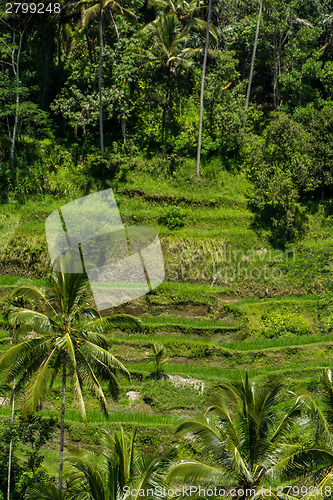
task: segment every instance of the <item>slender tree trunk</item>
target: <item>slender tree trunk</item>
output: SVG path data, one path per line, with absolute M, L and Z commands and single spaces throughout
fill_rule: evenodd
M 126 117 L 123 115 L 122 114 L 121 120 L 121 124 L 123 139 L 123 152 L 126 156 L 127 153 L 126 148 Z
M 20 83 L 19 77 L 20 63 L 20 58 L 22 43 L 23 35 L 24 31 L 20 33 L 18 50 L 17 54 L 16 61 L 14 61 L 14 50 L 12 57 L 12 63 L 13 69 L 16 79 L 16 94 L 15 115 L 14 124 L 12 137 L 11 141 L 10 158 L 10 162 L 12 169 L 14 166 L 15 148 L 17 131 L 18 125 L 19 114 L 20 96 L 20 91 L 19 87 Z M 15 38 L 15 31 L 14 36 Z
M 263 4 L 264 0 L 260 0 L 260 5 L 258 19 L 257 23 L 255 39 L 252 56 L 250 71 L 249 80 L 247 91 L 247 93 L 245 103 L 245 109 L 247 110 L 248 108 L 251 89 L 253 77 L 254 68 L 256 52 L 257 48 L 259 32 L 261 19 Z
M 7 491 L 7 500 L 10 500 L 11 480 L 11 475 L 12 457 L 13 439 L 11 435 L 11 437 L 9 447 L 8 469 Z M 13 391 L 12 400 L 11 426 L 11 430 L 13 427 L 14 422 L 15 400 L 15 391 L 16 379 L 14 379 Z M 12 327 L 10 327 L 10 333 L 11 337 L 10 344 L 13 345 L 14 343 L 14 333 Z
M 174 83 L 172 74 L 172 70 L 169 66 L 167 82 L 167 89 L 162 118 L 162 141 L 164 150 L 166 150 L 167 129 L 167 125 L 169 121 L 171 121 L 172 116 L 173 98 L 173 85 Z
M 199 127 L 199 131 L 197 153 L 197 157 L 196 174 L 198 178 L 200 175 L 200 165 L 201 151 L 202 133 L 203 115 L 204 93 L 204 88 L 206 69 L 207 58 L 208 52 L 209 38 L 209 34 L 210 20 L 211 14 L 212 0 L 209 0 L 208 13 L 207 23 L 206 38 L 204 57 L 203 62 L 202 77 L 201 81 L 200 102 L 200 110 Z
M 167 116 L 167 109 L 169 98 L 169 87 L 168 85 L 167 92 L 165 102 L 163 107 L 162 122 L 162 144 L 165 151 L 166 148 L 166 136 Z
M 115 29 L 117 40 L 118 43 L 120 40 L 119 31 L 118 29 L 115 21 L 111 10 L 109 10 L 111 19 Z
M 104 157 L 104 146 L 103 123 L 103 115 L 102 92 L 102 64 L 103 42 L 103 11 L 102 9 L 98 20 L 99 36 L 99 93 L 99 108 L 100 106 L 99 114 L 100 136 L 100 140 L 101 156 Z
M 63 464 L 64 437 L 65 410 L 66 396 L 66 355 L 64 352 L 63 357 L 63 361 L 62 384 L 62 393 L 61 416 L 61 420 L 60 439 L 60 443 L 59 464 L 59 488 L 62 488 L 63 484 L 62 478 Z
M 12 459 L 13 439 L 11 435 L 11 437 L 9 447 L 8 471 L 7 494 L 7 500 L 10 500 L 11 480 L 11 473 Z M 11 429 L 13 429 L 14 420 L 15 402 L 15 378 L 14 380 L 13 392 L 12 399 L 12 403 L 11 424 Z
M 90 40 L 87 32 L 86 35 L 86 39 L 87 45 L 89 56 L 89 58 L 92 65 L 94 63 L 94 59 L 92 50 Z
M 278 71 L 278 57 L 277 40 L 276 29 L 274 33 L 273 44 L 274 45 L 273 52 L 273 63 L 274 67 L 273 82 L 273 90 L 274 108 L 276 111 L 277 107 L 277 91 Z

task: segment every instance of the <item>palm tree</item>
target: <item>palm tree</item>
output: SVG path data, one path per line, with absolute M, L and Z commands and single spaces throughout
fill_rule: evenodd
M 145 44 L 146 48 L 141 49 L 139 55 L 143 60 L 143 64 L 149 65 L 154 68 L 161 69 L 166 87 L 166 94 L 163 106 L 162 125 L 162 142 L 165 148 L 166 142 L 166 134 L 167 118 L 171 118 L 173 103 L 175 80 L 177 72 L 180 68 L 187 68 L 191 66 L 193 57 L 200 49 L 194 49 L 187 46 L 190 39 L 190 28 L 187 24 L 185 28 L 174 12 L 169 11 L 165 14 L 161 13 L 155 20 L 148 24 L 141 30 L 140 35 Z
M 168 378 L 168 376 L 161 372 L 161 366 L 169 361 L 169 359 L 165 357 L 165 352 L 166 354 L 165 347 L 161 345 L 154 343 L 152 346 L 152 352 L 153 350 L 152 359 L 154 362 L 156 367 L 155 372 L 150 375 L 150 378 L 154 378 L 158 379 L 163 378 Z
M 211 0 L 209 3 L 209 11 L 207 23 L 194 15 L 199 12 L 202 5 L 201 0 L 148 0 L 148 7 L 154 7 L 157 11 L 158 15 L 156 21 L 147 25 L 142 32 L 144 37 L 146 35 L 145 31 L 151 30 L 154 22 L 156 26 L 155 34 L 150 33 L 150 40 L 156 39 L 150 51 L 143 52 L 142 55 L 147 57 L 152 66 L 160 66 L 164 69 L 164 73 L 170 73 L 166 75 L 167 87 L 167 94 L 163 110 L 162 129 L 162 142 L 165 143 L 166 116 L 171 114 L 173 98 L 173 76 L 179 66 L 187 67 L 192 63 L 184 60 L 188 57 L 193 57 L 199 49 L 192 49 L 185 58 L 185 52 L 179 52 L 180 57 L 175 60 L 172 51 L 179 50 L 177 46 L 180 40 L 187 43 L 190 41 L 190 31 L 196 31 L 206 34 L 206 46 L 204 60 L 204 68 L 206 64 L 209 38 L 214 39 L 217 44 L 218 39 L 215 27 L 210 24 Z M 177 27 L 181 34 L 179 38 L 175 37 L 176 33 L 170 37 L 171 20 L 174 23 L 174 31 Z M 170 24 L 160 22 L 163 19 L 168 19 Z M 160 56 L 155 58 L 159 52 Z M 169 62 L 167 56 L 169 53 Z
M 206 35 L 207 27 L 207 23 L 198 17 L 195 17 L 200 11 L 205 4 L 200 0 L 148 0 L 147 7 L 150 8 L 154 8 L 157 12 L 158 16 L 160 17 L 169 13 L 175 14 L 183 26 L 188 26 L 193 30 L 199 32 L 204 35 Z M 211 25 L 209 29 L 209 34 L 211 38 L 218 42 L 218 35 L 215 26 Z
M 119 1 L 111 0 L 83 0 L 78 3 L 78 7 L 84 7 L 82 14 L 82 22 L 85 27 L 91 19 L 97 18 L 98 23 L 99 43 L 99 78 L 98 82 L 99 88 L 99 118 L 100 134 L 101 156 L 104 157 L 104 145 L 103 122 L 102 84 L 102 69 L 103 47 L 104 30 L 103 25 L 105 16 L 109 16 L 114 26 L 116 34 L 117 40 L 120 40 L 118 28 L 114 18 L 114 14 L 122 15 L 129 21 L 137 26 L 137 18 L 133 12 L 123 7 Z
M 140 491 L 151 489 L 155 494 L 148 497 L 163 499 L 163 495 L 159 494 L 164 485 L 164 478 L 175 457 L 175 450 L 171 449 L 167 454 L 156 457 L 135 453 L 135 444 L 136 430 L 134 429 L 129 440 L 125 435 L 122 426 L 119 431 L 112 434 L 106 431 L 103 436 L 102 453 L 90 453 L 78 454 L 68 458 L 69 470 L 65 473 L 68 486 L 67 495 L 72 500 L 86 498 L 93 500 L 119 500 L 123 499 L 138 500 L 142 497 Z M 51 495 L 59 495 L 60 489 L 37 486 L 28 490 L 26 497 L 32 499 L 63 498 Z M 63 499 L 67 498 L 65 490 Z
M 4 382 L 16 381 L 16 390 L 20 390 L 29 379 L 23 398 L 23 409 L 25 413 L 33 412 L 38 404 L 43 398 L 48 388 L 52 386 L 57 374 L 61 371 L 62 383 L 61 422 L 59 464 L 59 485 L 62 486 L 63 451 L 64 447 L 64 426 L 67 376 L 71 375 L 74 397 L 79 404 L 84 421 L 86 417 L 83 389 L 85 387 L 96 396 L 105 415 L 108 414 L 106 397 L 98 379 L 108 380 L 108 387 L 113 398 L 118 396 L 120 389 L 116 376 L 118 372 L 129 375 L 125 367 L 109 352 L 110 342 L 106 335 L 116 326 L 127 324 L 138 326 L 138 322 L 132 316 L 110 316 L 102 318 L 98 310 L 89 305 L 87 294 L 88 283 L 84 274 L 67 274 L 59 271 L 52 274 L 48 288 L 44 291 L 32 286 L 22 286 L 16 289 L 13 296 L 36 300 L 42 307 L 42 312 L 23 308 L 14 314 L 14 324 L 18 325 L 21 332 L 34 331 L 26 339 L 10 348 L 0 359 L 0 371 L 4 371 Z
M 290 478 L 305 471 L 309 474 L 313 468 L 323 467 L 333 463 L 333 454 L 329 449 L 316 446 L 306 449 L 297 444 L 289 445 L 286 438 L 290 427 L 300 415 L 304 404 L 301 397 L 297 399 L 279 422 L 274 414 L 281 388 L 258 387 L 254 384 L 250 384 L 247 376 L 239 383 L 232 384 L 228 383 L 219 385 L 223 394 L 207 409 L 206 414 L 212 412 L 218 417 L 214 421 L 205 416 L 192 420 L 185 421 L 177 426 L 176 432 L 185 432 L 202 441 L 206 449 L 215 456 L 217 465 L 209 466 L 199 462 L 191 461 L 179 464 L 170 471 L 167 478 L 181 480 L 191 484 L 220 484 L 226 491 L 231 487 L 252 493 L 235 497 L 237 498 L 253 497 L 258 491 L 267 486 L 272 478 Z
M 7 297 L 6 301 L 3 305 L 3 316 L 4 320 L 5 328 L 8 329 L 10 335 L 9 339 L 10 345 L 13 345 L 16 340 L 15 327 L 12 322 L 11 313 L 15 308 L 15 300 Z M 11 486 L 11 472 L 12 466 L 13 444 L 13 436 L 11 436 L 9 444 L 8 468 L 7 481 L 7 500 L 11 499 L 10 498 Z M 14 378 L 13 384 L 11 400 L 11 426 L 13 427 L 14 423 L 15 411 L 15 386 L 16 382 Z M 6 337 L 3 341 L 7 341 Z M 18 305 L 16 300 L 16 306 Z

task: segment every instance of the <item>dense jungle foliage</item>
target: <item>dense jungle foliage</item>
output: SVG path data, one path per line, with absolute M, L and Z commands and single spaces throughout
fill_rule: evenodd
M 64 183 L 73 183 L 82 192 L 107 184 L 115 177 L 122 178 L 135 166 L 130 160 L 137 157 L 155 160 L 149 168 L 159 174 L 158 158 L 168 158 L 163 174 L 190 180 L 194 170 L 188 161 L 197 155 L 200 89 L 206 32 L 207 6 L 196 0 L 180 2 L 171 0 L 101 1 L 97 3 L 82 0 L 78 2 L 45 3 L 38 14 L 31 4 L 14 5 L 3 2 L 1 17 L 0 162 L 1 191 L 3 200 L 23 199 L 33 193 L 64 194 Z M 303 202 L 319 199 L 325 200 L 332 195 L 332 154 L 331 141 L 333 122 L 332 99 L 333 72 L 332 51 L 332 2 L 328 0 L 265 0 L 258 20 L 260 6 L 258 0 L 213 0 L 205 77 L 201 159 L 203 165 L 217 159 L 206 172 L 206 176 L 218 175 L 218 166 L 233 172 L 246 172 L 255 190 L 249 202 L 257 215 L 258 225 L 266 225 L 271 229 L 273 239 L 281 243 L 303 235 L 305 217 Z M 253 79 L 250 73 L 252 59 L 254 64 Z M 248 89 L 249 105 L 244 106 Z

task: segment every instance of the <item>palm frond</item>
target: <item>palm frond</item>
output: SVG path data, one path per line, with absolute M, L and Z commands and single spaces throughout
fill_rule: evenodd
M 28 385 L 24 400 L 23 411 L 24 414 L 31 413 L 34 411 L 37 405 L 43 398 L 45 393 L 50 386 L 50 382 L 54 380 L 55 373 L 53 363 L 53 358 L 57 353 L 56 349 L 54 348 L 43 362 L 39 368 L 33 376 L 32 379 Z
M 72 376 L 72 380 L 73 388 L 74 398 L 79 404 L 81 412 L 81 414 L 85 423 L 87 423 L 87 420 L 85 406 L 84 400 L 81 387 L 81 383 L 77 370 L 75 369 Z
M 182 422 L 176 428 L 176 432 L 188 432 L 195 437 L 198 437 L 203 443 L 205 447 L 213 453 L 216 457 L 220 458 L 225 455 L 226 448 L 228 449 L 230 458 L 234 464 L 234 468 L 237 472 L 237 474 L 242 474 L 249 482 L 253 479 L 252 474 L 247 465 L 237 444 L 233 442 L 231 437 L 222 429 L 218 429 L 217 427 L 210 423 L 208 419 L 196 418 L 198 419 Z
M 218 416 L 220 420 L 224 425 L 227 431 L 235 443 L 239 443 L 238 435 L 234 426 L 233 420 L 225 400 L 220 397 L 216 397 L 212 405 L 207 408 L 206 413 L 213 412 Z
M 141 321 L 133 316 L 124 314 L 119 314 L 96 319 L 85 324 L 85 329 L 88 331 L 92 331 L 106 333 L 111 333 L 116 328 L 130 328 L 140 330 L 142 330 Z
M 37 333 L 43 333 L 41 334 L 49 333 L 59 328 L 58 324 L 46 315 L 29 309 L 22 309 L 14 314 L 14 321 L 15 325 L 23 324 L 25 327 L 29 327 Z
M 78 349 L 77 356 L 77 361 L 78 363 L 77 368 L 80 379 L 95 396 L 98 400 L 100 404 L 102 410 L 105 416 L 108 416 L 107 405 L 106 399 L 104 393 L 100 384 L 98 378 L 95 373 L 92 365 L 88 361 L 86 357 Z M 113 392 L 111 393 L 117 395 L 119 392 L 119 385 L 113 374 L 106 369 L 103 374 L 105 379 L 108 373 L 109 377 L 110 377 L 108 381 L 111 388 Z M 94 368 L 98 367 L 98 362 L 95 361 Z
M 273 478 L 278 476 L 282 479 L 288 479 L 298 477 L 304 477 L 313 469 L 318 470 L 333 466 L 333 454 L 332 450 L 316 447 L 304 449 L 299 449 L 290 453 L 285 456 L 266 471 L 266 475 Z
M 18 286 L 20 287 L 16 288 L 12 294 L 12 298 L 21 297 L 28 299 L 37 299 L 37 300 L 42 302 L 48 306 L 53 312 L 54 314 L 56 313 L 52 305 L 47 298 L 45 294 L 45 291 L 39 288 L 32 286 Z
M 167 476 L 167 482 L 179 482 L 187 484 L 200 485 L 212 485 L 223 484 L 230 481 L 230 472 L 225 472 L 215 467 L 210 466 L 194 461 L 181 463 L 173 467 L 169 472 Z
M 133 25 L 137 27 L 138 25 L 138 20 L 136 15 L 131 11 L 123 7 L 122 10 L 122 14 L 127 21 Z
M 303 394 L 299 396 L 305 403 L 308 410 L 308 415 L 311 422 L 315 425 L 317 435 L 323 438 L 332 443 L 333 439 L 332 430 L 330 424 L 326 418 L 325 414 L 312 398 L 307 394 Z
M 40 500 L 64 500 L 69 498 L 67 491 L 63 489 L 60 489 L 54 485 L 50 484 L 38 484 L 28 488 L 25 494 L 25 498 L 29 499 Z
M 101 472 L 91 459 L 91 454 L 87 453 L 86 454 L 73 456 L 68 457 L 67 462 L 71 468 L 63 476 L 68 480 L 70 489 L 73 493 L 73 498 L 84 498 L 84 495 L 91 500 L 106 500 L 105 490 L 106 482 Z
M 78 322 L 82 317 L 84 319 L 89 318 L 100 318 L 101 316 L 98 310 L 95 308 L 91 306 L 81 305 L 81 306 L 74 310 L 68 319 L 69 323 L 73 323 L 74 321 Z
M 304 406 L 304 400 L 302 397 L 298 397 L 292 407 L 284 417 L 272 436 L 270 440 L 271 444 L 283 435 L 290 428 L 291 424 L 295 422 L 295 418 L 301 416 L 301 411 Z
M 93 356 L 94 360 L 97 360 L 103 363 L 107 368 L 113 372 L 119 372 L 128 377 L 131 377 L 128 371 L 123 364 L 108 351 L 99 346 L 88 341 L 85 341 L 83 345 L 85 351 Z

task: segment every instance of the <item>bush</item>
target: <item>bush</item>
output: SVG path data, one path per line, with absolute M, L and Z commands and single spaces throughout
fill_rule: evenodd
M 185 214 L 183 210 L 179 207 L 175 206 L 172 206 L 167 208 L 164 214 L 158 219 L 158 223 L 163 225 L 167 227 L 167 228 L 171 230 L 183 227 L 184 225 L 185 218 Z
M 291 313 L 285 314 L 281 314 L 274 312 L 268 313 L 263 313 L 261 317 L 262 322 L 265 327 L 261 331 L 260 336 L 267 338 L 277 338 L 282 336 L 299 335 L 305 335 L 313 333 L 312 329 L 308 321 L 302 316 L 298 314 Z

